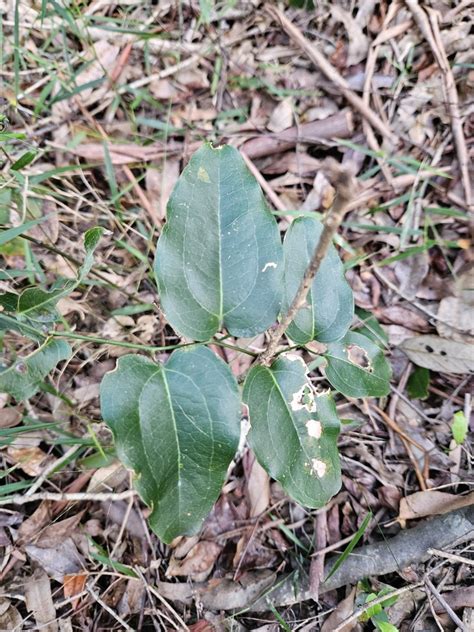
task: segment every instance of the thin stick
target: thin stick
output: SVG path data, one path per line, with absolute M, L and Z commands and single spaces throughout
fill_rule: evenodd
M 336 197 L 334 203 L 325 220 L 323 230 L 310 262 L 296 294 L 288 310 L 277 327 L 270 333 L 268 346 L 265 350 L 257 359 L 257 363 L 266 366 L 270 365 L 275 355 L 280 341 L 290 324 L 294 319 L 299 310 L 304 307 L 309 290 L 324 258 L 332 242 L 333 237 L 342 221 L 353 194 L 352 183 L 352 178 L 348 172 L 340 169 L 335 174 Z
M 429 578 L 425 576 L 425 585 L 442 606 L 446 612 L 455 624 L 459 627 L 462 632 L 468 632 L 467 628 L 459 618 L 440 593 L 435 587 Z
M 137 492 L 133 490 L 116 493 L 101 492 L 93 493 L 89 492 L 77 493 L 58 493 L 42 492 L 33 494 L 29 496 L 18 494 L 0 499 L 0 505 L 23 505 L 29 503 L 40 501 L 65 502 L 97 501 L 97 502 L 126 500 L 137 495 Z
M 306 39 L 298 27 L 288 20 L 285 15 L 271 4 L 267 3 L 264 8 L 275 20 L 279 21 L 281 25 L 288 35 L 307 55 L 325 76 L 337 86 L 347 101 L 376 129 L 394 145 L 397 143 L 397 138 L 385 124 L 350 87 L 346 80 L 343 78 L 337 70 L 313 44 L 313 43 Z

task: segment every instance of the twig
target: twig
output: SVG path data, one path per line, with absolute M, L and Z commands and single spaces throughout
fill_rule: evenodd
M 75 445 L 68 450 L 58 459 L 52 462 L 49 466 L 45 468 L 41 474 L 31 486 L 25 493 L 25 496 L 32 496 L 42 485 L 49 475 L 57 469 L 78 451 L 82 446 Z
M 474 560 L 450 553 L 434 548 L 428 550 L 429 554 L 456 562 L 462 564 L 466 564 L 474 567 Z
M 393 591 L 364 604 L 364 605 L 357 609 L 348 617 L 343 620 L 337 627 L 332 630 L 332 632 L 341 632 L 351 623 L 355 621 L 371 608 L 376 605 L 383 603 L 392 597 L 398 596 L 407 592 L 409 592 L 424 585 L 422 581 L 417 583 L 409 585 Z
M 454 623 L 459 627 L 462 632 L 468 632 L 467 628 L 455 613 L 446 601 L 438 590 L 437 590 L 428 577 L 425 577 L 425 585 L 442 606 L 445 610 Z
M 288 210 L 275 192 L 267 181 L 261 174 L 260 172 L 244 151 L 241 150 L 240 152 L 243 158 L 252 174 L 253 174 L 263 190 L 274 206 L 277 209 L 281 211 L 286 211 Z
M 87 589 L 89 593 L 98 604 L 105 610 L 127 631 L 134 632 L 132 627 L 131 627 L 111 608 L 91 589 Z
M 127 491 L 115 493 L 111 492 L 101 492 L 93 493 L 89 492 L 73 493 L 59 493 L 41 492 L 33 494 L 29 496 L 18 494 L 0 499 L 0 505 L 23 505 L 29 503 L 40 501 L 65 502 L 97 501 L 97 502 L 126 500 L 137 495 L 137 492 L 133 490 L 127 490 Z
M 337 86 L 347 101 L 376 129 L 394 145 L 397 143 L 397 139 L 385 124 L 350 87 L 346 80 L 343 78 L 337 70 L 311 42 L 307 40 L 298 27 L 288 20 L 284 14 L 276 8 L 269 4 L 266 4 L 265 9 L 275 20 L 279 21 L 283 28 L 291 39 L 304 51 L 311 60 L 321 71 L 325 76 Z
M 270 333 L 268 346 L 265 350 L 257 359 L 257 363 L 265 366 L 269 366 L 276 353 L 279 342 L 300 309 L 304 306 L 314 278 L 332 242 L 333 237 L 342 221 L 349 203 L 353 196 L 352 177 L 348 172 L 339 168 L 335 173 L 336 199 L 325 220 L 323 230 L 310 262 L 295 296 L 288 310 L 277 327 Z

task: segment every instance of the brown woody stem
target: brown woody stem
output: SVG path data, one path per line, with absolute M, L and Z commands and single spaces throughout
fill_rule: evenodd
M 333 165 L 334 182 L 336 189 L 336 196 L 332 207 L 326 217 L 321 235 L 297 292 L 287 312 L 282 318 L 278 326 L 270 333 L 267 347 L 257 359 L 257 363 L 266 366 L 270 365 L 277 351 L 278 346 L 287 329 L 300 309 L 305 306 L 307 296 L 313 281 L 330 246 L 333 238 L 342 221 L 353 193 L 352 186 L 353 179 L 349 173 L 339 168 L 338 171 Z

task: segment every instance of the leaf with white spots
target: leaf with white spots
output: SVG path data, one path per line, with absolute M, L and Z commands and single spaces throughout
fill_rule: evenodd
M 300 309 L 287 331 L 288 336 L 296 343 L 305 344 L 313 340 L 324 342 L 331 342 L 342 338 L 350 327 L 354 312 L 353 295 L 351 289 L 344 276 L 344 269 L 335 248 L 331 245 L 313 281 L 304 307 Z M 283 247 L 284 251 L 284 287 L 283 312 L 287 311 L 296 294 L 309 262 L 319 241 L 324 226 L 316 218 L 302 217 L 293 221 L 286 234 Z
M 135 471 L 137 491 L 152 511 L 149 519 L 151 527 L 163 541 L 169 543 L 175 536 L 196 533 L 216 500 L 226 476 L 227 469 L 237 449 L 240 433 L 240 404 L 237 384 L 228 366 L 204 346 L 174 351 L 164 366 L 139 355 L 127 355 L 118 360 L 117 368 L 106 375 L 101 384 L 101 408 L 103 418 L 113 431 L 118 455 L 123 463 Z
M 262 332 L 277 320 L 281 302 L 282 247 L 276 222 L 267 207 L 260 187 L 237 150 L 229 146 L 213 147 L 207 143 L 195 153 L 176 184 L 167 206 L 167 222 L 158 242 L 155 270 L 162 308 L 169 322 L 177 332 L 194 340 L 206 341 L 223 328 L 236 337 L 250 337 Z
M 271 476 L 276 479 L 293 499 L 305 506 L 314 508 L 323 506 L 339 489 L 341 484 L 339 457 L 337 447 L 340 424 L 332 397 L 328 392 L 316 393 L 307 377 L 305 364 L 289 354 L 280 357 L 270 367 L 254 366 L 248 374 L 244 388 L 244 400 L 249 408 L 250 430 L 248 436 L 248 441 L 258 460 Z

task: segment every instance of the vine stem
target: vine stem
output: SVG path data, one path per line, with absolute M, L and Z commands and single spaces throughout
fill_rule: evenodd
M 353 179 L 350 173 L 342 169 L 335 161 L 329 164 L 329 174 L 336 188 L 336 196 L 334 202 L 325 219 L 322 232 L 306 271 L 294 298 L 287 312 L 282 318 L 277 327 L 269 333 L 269 341 L 267 347 L 258 357 L 256 363 L 265 366 L 269 366 L 276 355 L 278 346 L 287 329 L 300 309 L 305 306 L 307 296 L 313 281 L 330 246 L 333 238 L 343 219 L 353 194 Z

